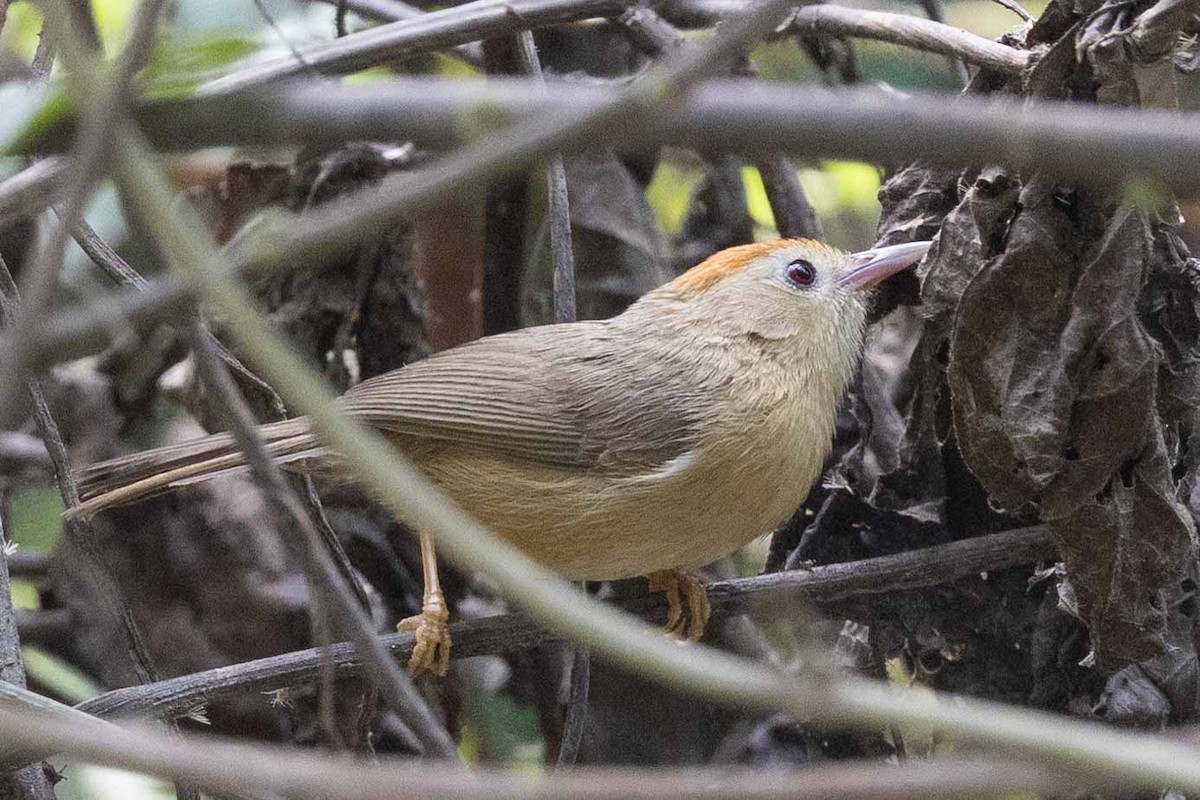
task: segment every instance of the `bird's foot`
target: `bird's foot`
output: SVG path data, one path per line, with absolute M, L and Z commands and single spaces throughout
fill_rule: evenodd
M 443 595 L 439 591 L 426 596 L 421 613 L 398 622 L 397 631 L 415 631 L 415 643 L 407 668 L 409 674 L 415 676 L 426 673 L 430 673 L 438 677 L 444 677 L 448 671 L 451 645 L 451 639 L 448 626 L 449 612 Z
M 710 606 L 704 585 L 696 576 L 674 569 L 653 572 L 647 576 L 650 592 L 664 592 L 668 603 L 667 618 L 665 628 L 668 635 L 679 636 L 692 641 L 699 640 L 703 635 L 710 616 Z

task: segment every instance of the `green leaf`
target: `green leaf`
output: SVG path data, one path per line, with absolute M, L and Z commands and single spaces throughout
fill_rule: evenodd
M 57 85 L 28 86 L 24 84 L 10 83 L 0 86 L 0 106 L 5 107 L 5 114 L 0 115 L 0 147 L 5 155 L 11 155 L 27 152 L 32 142 L 51 127 L 64 122 L 75 114 L 75 102 Z
M 64 508 L 57 489 L 49 487 L 37 487 L 16 492 L 12 495 L 8 518 L 8 538 L 22 546 L 41 551 L 48 551 L 52 549 L 62 530 L 61 514 Z
M 262 49 L 260 43 L 250 36 L 235 32 L 207 32 L 202 35 L 184 40 L 169 35 L 160 37 L 145 71 L 147 82 L 145 97 L 154 99 L 187 96 L 200 84 L 226 73 L 230 65 L 247 58 Z
M 87 676 L 79 670 L 62 659 L 33 646 L 22 647 L 22 655 L 27 676 L 32 681 L 46 687 L 54 697 L 72 705 L 80 703 L 99 694 L 99 687 Z

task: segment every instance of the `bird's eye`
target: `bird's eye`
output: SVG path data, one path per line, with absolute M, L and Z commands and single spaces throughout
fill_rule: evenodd
M 795 259 L 786 266 L 785 276 L 790 283 L 800 288 L 810 288 L 816 281 L 817 273 L 815 268 L 812 263 L 804 259 Z

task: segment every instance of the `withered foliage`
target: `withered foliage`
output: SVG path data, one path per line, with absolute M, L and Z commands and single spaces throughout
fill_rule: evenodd
M 883 655 L 906 652 L 921 672 L 927 659 L 946 669 L 935 684 L 1148 725 L 1193 719 L 1200 713 L 1196 645 L 1196 534 L 1189 504 L 1195 469 L 1190 439 L 1200 377 L 1200 267 L 1177 236 L 1178 212 L 1166 198 L 1101 193 L 995 167 L 948 173 L 913 164 L 890 175 L 881 195 L 885 209 L 879 237 L 889 243 L 936 235 L 936 243 L 920 271 L 920 291 L 888 319 L 913 338 L 898 356 L 903 378 L 888 385 L 870 357 L 852 407 L 860 426 L 860 443 L 837 464 L 854 496 L 828 500 L 806 543 L 843 538 L 847 520 L 860 525 L 867 552 L 878 552 L 880 541 L 905 531 L 920 538 L 965 537 L 1036 519 L 1051 524 L 1064 567 L 1030 589 L 1021 574 L 960 583 L 942 603 L 928 595 L 872 610 L 892 641 Z M 1170 91 L 1172 76 L 1154 61 L 1140 62 L 1130 34 L 1145 4 L 1054 3 L 1024 37 L 1037 60 L 1020 85 L 995 86 L 979 75 L 972 89 L 1124 105 L 1159 104 Z M 881 336 L 873 351 L 885 355 L 887 340 Z

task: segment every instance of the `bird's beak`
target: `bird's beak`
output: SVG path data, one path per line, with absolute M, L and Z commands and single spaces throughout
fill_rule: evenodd
M 840 275 L 837 281 L 839 286 L 848 290 L 856 290 L 873 286 L 890 276 L 920 261 L 931 246 L 931 241 L 914 242 L 881 247 L 850 254 L 851 268 Z

